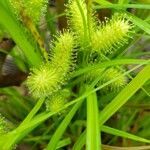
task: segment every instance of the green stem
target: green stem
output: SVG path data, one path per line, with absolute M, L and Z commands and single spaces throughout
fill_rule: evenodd
M 40 98 L 42 99 L 39 99 L 37 103 L 34 107 L 30 112 L 26 118 L 24 120 L 21 125 L 22 125 L 29 122 L 31 120 L 41 107 L 45 100 L 45 98 Z

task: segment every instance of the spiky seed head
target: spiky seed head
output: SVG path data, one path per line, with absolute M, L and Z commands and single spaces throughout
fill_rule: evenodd
M 69 90 L 65 89 L 64 90 L 54 93 L 54 94 L 47 98 L 46 103 L 46 109 L 47 111 L 56 112 L 62 108 L 66 103 L 67 102 L 67 98 L 68 98 L 70 94 Z
M 31 69 L 33 70 L 31 72 L 27 79 L 26 83 L 29 89 L 29 92 L 36 98 L 45 97 L 52 94 L 52 92 L 57 91 L 59 89 L 60 85 L 59 85 L 61 81 L 62 78 L 60 78 L 60 71 L 53 67 L 49 64 L 44 64 L 42 65 L 38 68 Z
M 72 0 L 70 0 L 67 6 L 67 10 L 66 12 L 68 20 L 70 27 L 75 33 L 77 36 L 78 39 L 79 37 L 81 38 L 77 40 L 80 40 L 80 43 L 84 41 L 84 22 L 82 16 L 82 15 L 76 1 Z M 87 12 L 86 6 L 84 2 L 83 1 L 84 0 L 81 0 L 80 2 L 79 0 L 79 5 L 81 6 L 83 13 L 84 16 L 86 16 Z M 87 18 L 85 23 L 86 23 L 87 26 Z
M 17 16 L 17 18 L 23 21 L 23 19 L 26 19 L 23 17 L 27 16 L 31 18 L 35 24 L 39 23 L 41 17 L 45 15 L 48 2 L 48 0 L 9 0 L 11 6 L 13 10 Z M 21 15 L 23 14 L 23 16 L 19 16 Z
M 118 91 L 127 84 L 127 77 L 124 76 L 122 71 L 121 71 L 116 68 L 110 68 L 106 70 L 102 75 L 102 77 L 98 84 L 99 85 L 101 85 L 113 79 L 117 78 L 117 80 L 116 80 L 112 83 L 106 86 L 107 87 L 103 89 L 106 91 Z
M 74 63 L 72 59 L 73 51 L 73 39 L 72 35 L 68 32 L 66 32 L 64 33 L 59 35 L 53 43 L 51 58 L 51 61 L 46 64 L 41 65 L 39 68 L 36 68 L 32 69 L 30 74 L 27 79 L 26 83 L 29 89 L 29 91 L 34 97 L 38 98 L 42 97 L 46 97 L 59 90 L 60 88 L 65 82 L 68 78 L 73 66 L 73 62 Z
M 84 48 L 86 38 L 90 38 L 89 37 L 88 25 L 90 24 L 90 29 L 91 35 L 93 31 L 94 32 L 98 21 L 97 20 L 95 16 L 94 17 L 94 12 L 92 12 L 87 21 L 87 9 L 85 1 L 83 0 L 78 1 L 78 3 L 74 0 L 69 0 L 68 4 L 67 5 L 66 13 L 69 25 L 71 30 L 73 31 L 76 38 L 76 43 L 80 45 L 81 49 L 82 47 Z M 86 43 L 89 44 L 89 43 L 90 42 Z
M 74 50 L 75 45 L 74 44 L 74 39 L 72 34 L 68 31 L 64 31 L 63 33 L 58 33 L 58 35 L 54 38 L 56 39 L 52 42 L 52 46 L 51 51 L 52 51 L 51 56 L 51 65 L 52 63 L 53 67 L 55 67 L 60 68 L 58 69 L 62 72 L 62 76 L 65 76 L 72 71 L 75 65 L 74 61 L 75 61 L 74 57 L 76 54 L 76 52 Z
M 28 15 L 29 16 L 33 19 L 33 22 L 37 24 L 39 22 L 41 18 L 42 17 L 46 14 L 47 8 L 48 0 L 25 0 L 25 8 Z
M 103 69 L 99 68 L 98 69 L 92 70 L 84 75 L 84 79 L 86 83 L 90 84 L 98 77 L 102 75 Z
M 96 31 L 93 35 L 91 39 L 92 39 L 92 47 L 94 52 L 98 52 L 100 55 L 103 54 L 111 53 L 115 51 L 120 47 L 127 43 L 129 39 L 130 37 L 131 39 L 131 33 L 133 32 L 132 27 L 133 29 L 133 25 L 131 24 L 129 19 L 127 19 L 125 14 L 115 14 L 112 18 L 111 20 L 107 20 L 105 25 L 104 23 L 101 28 Z

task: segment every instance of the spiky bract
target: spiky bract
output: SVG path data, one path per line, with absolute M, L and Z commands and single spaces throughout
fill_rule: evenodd
M 113 16 L 111 20 L 107 20 L 105 25 L 103 24 L 101 28 L 96 31 L 92 36 L 92 47 L 93 51 L 95 51 L 99 53 L 100 55 L 103 54 L 111 53 L 115 51 L 121 46 L 127 43 L 129 38 L 132 31 L 133 26 L 131 25 L 129 20 L 125 18 L 125 14 L 119 15 L 117 14 Z

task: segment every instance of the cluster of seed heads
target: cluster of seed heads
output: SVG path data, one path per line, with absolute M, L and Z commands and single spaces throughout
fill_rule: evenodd
M 51 43 L 50 53 L 48 62 L 42 64 L 37 68 L 32 68 L 30 74 L 27 79 L 26 83 L 29 89 L 29 91 L 35 98 L 39 98 L 44 97 L 48 99 L 46 103 L 47 105 L 47 110 L 56 111 L 60 106 L 64 105 L 65 98 L 59 91 L 69 77 L 70 72 L 74 69 L 76 57 L 75 53 L 75 49 L 82 51 L 82 53 L 90 59 L 93 60 L 86 64 L 87 65 L 98 63 L 104 61 L 100 59 L 94 60 L 96 58 L 91 58 L 96 54 L 98 59 L 102 57 L 100 56 L 105 56 L 111 53 L 113 53 L 119 48 L 128 42 L 128 40 L 131 36 L 133 25 L 131 24 L 129 19 L 127 19 L 125 14 L 116 14 L 110 19 L 108 19 L 104 22 L 99 22 L 94 13 L 88 14 L 87 6 L 84 0 L 77 1 L 73 0 L 69 0 L 66 11 L 69 27 L 69 32 L 68 30 L 58 34 Z M 25 9 L 24 11 L 33 19 L 35 23 L 38 22 L 39 18 L 46 12 L 46 8 L 47 0 L 30 0 L 14 1 L 10 0 L 11 3 L 16 10 L 16 14 L 20 16 L 21 9 Z M 127 82 L 126 77 L 120 75 L 123 73 L 121 71 L 115 68 L 110 68 L 105 71 L 99 69 L 94 72 L 90 72 L 86 77 L 87 80 L 94 80 L 98 76 L 102 75 L 102 77 L 98 84 L 102 84 L 112 79 L 112 78 L 120 76 L 120 78 L 113 83 L 108 86 L 106 90 L 117 90 L 124 86 Z
M 122 46 L 126 44 L 127 44 L 128 40 L 130 39 L 133 32 L 133 25 L 127 17 L 126 14 L 117 14 L 119 13 L 114 14 L 112 18 L 110 19 L 106 19 L 105 22 L 99 22 L 97 18 L 95 17 L 94 16 L 94 12 L 92 12 L 91 17 L 86 17 L 89 15 L 87 10 L 85 1 L 83 0 L 78 1 L 70 0 L 67 6 L 67 15 L 70 28 L 74 34 L 78 43 L 79 46 L 83 53 L 89 53 L 89 61 L 87 61 L 89 65 L 99 63 L 105 60 L 106 61 L 105 57 L 109 54 L 113 53 Z M 99 76 L 103 76 L 102 77 L 99 82 L 98 85 L 102 84 L 116 77 L 121 76 L 113 84 L 109 84 L 107 87 L 107 91 L 109 90 L 113 91 L 117 91 L 125 85 L 126 85 L 127 81 L 126 77 L 120 75 L 123 73 L 118 69 L 114 68 L 110 68 L 105 71 L 103 69 L 99 69 L 92 71 L 88 73 L 84 76 L 86 80 L 88 83 L 92 81 Z M 88 40 L 89 45 L 85 47 L 86 46 L 82 43 L 87 40 Z M 89 36 L 88 38 L 85 36 Z M 90 24 L 90 29 L 89 27 Z M 89 47 L 91 48 L 86 48 Z

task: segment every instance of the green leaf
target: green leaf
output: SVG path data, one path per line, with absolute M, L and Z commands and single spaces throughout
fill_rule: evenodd
M 28 61 L 27 61 L 30 66 L 36 66 L 40 64 L 41 61 L 42 63 L 42 58 L 40 52 L 41 51 L 36 50 L 29 41 L 28 38 L 28 37 L 24 31 L 23 30 L 23 29 L 16 19 L 12 16 L 11 12 L 7 11 L 3 5 L 3 1 L 0 1 L 0 24 L 2 24 L 9 33 L 18 46 L 20 47 L 23 52 L 25 56 Z
M 131 134 L 127 132 L 116 129 L 103 125 L 101 128 L 101 132 L 102 130 L 103 132 L 117 136 L 118 136 L 129 139 L 140 142 L 149 143 L 150 143 L 150 140 L 145 139 L 135 135 Z
M 144 83 L 150 79 L 150 65 L 148 65 L 141 71 L 140 72 L 122 91 L 121 91 L 101 112 L 100 115 L 100 125 L 104 124 L 115 112 L 121 108 L 121 106 L 123 106 L 138 90 L 140 88 L 144 85 Z
M 130 13 L 127 13 L 129 17 L 130 20 L 141 29 L 147 33 L 148 34 L 150 34 L 150 24 L 147 22 L 135 16 Z
M 84 73 L 88 72 L 92 70 L 95 70 L 99 68 L 105 68 L 113 66 L 121 65 L 126 64 L 146 64 L 150 63 L 150 60 L 133 59 L 132 59 L 117 59 L 109 61 L 108 61 L 98 64 L 93 64 L 92 66 L 88 66 L 80 69 L 74 72 L 75 73 L 71 76 L 73 77 L 71 78 L 76 77 Z
M 93 8 L 98 9 L 107 8 L 111 8 L 119 10 L 124 10 L 125 8 L 129 8 L 142 9 L 150 9 L 150 5 L 146 4 L 110 4 L 108 5 L 104 5 L 96 6 Z
M 131 81 L 113 100 L 104 108 L 105 109 L 101 111 L 99 116 L 100 116 L 99 120 L 100 122 L 100 126 L 102 126 L 114 113 L 134 95 L 137 90 L 141 88 L 144 84 L 144 83 L 150 79 L 150 65 L 148 65 Z M 81 135 L 81 137 L 79 137 L 79 141 L 75 142 L 78 143 L 80 143 L 80 148 L 82 147 L 84 142 L 85 142 L 86 132 L 85 130 Z M 145 142 L 147 141 L 149 144 L 148 140 L 141 140 L 141 138 L 136 138 L 137 139 L 142 141 L 140 142 Z M 133 140 L 135 140 L 135 137 L 131 136 L 128 136 L 128 138 L 133 138 Z M 76 143 L 74 147 L 75 150 L 77 146 L 77 144 Z M 79 148 L 78 150 L 80 150 Z
M 66 129 L 74 115 L 82 103 L 84 101 L 81 101 L 79 102 L 73 106 L 73 108 L 71 110 L 59 126 L 53 135 L 49 143 L 48 144 L 47 148 L 45 149 L 48 150 L 55 150 L 60 139 Z
M 87 126 L 86 143 L 86 149 L 89 150 L 99 150 L 101 149 L 100 138 L 100 132 L 98 118 L 98 111 L 97 96 L 95 91 L 94 93 L 88 96 L 87 99 Z

